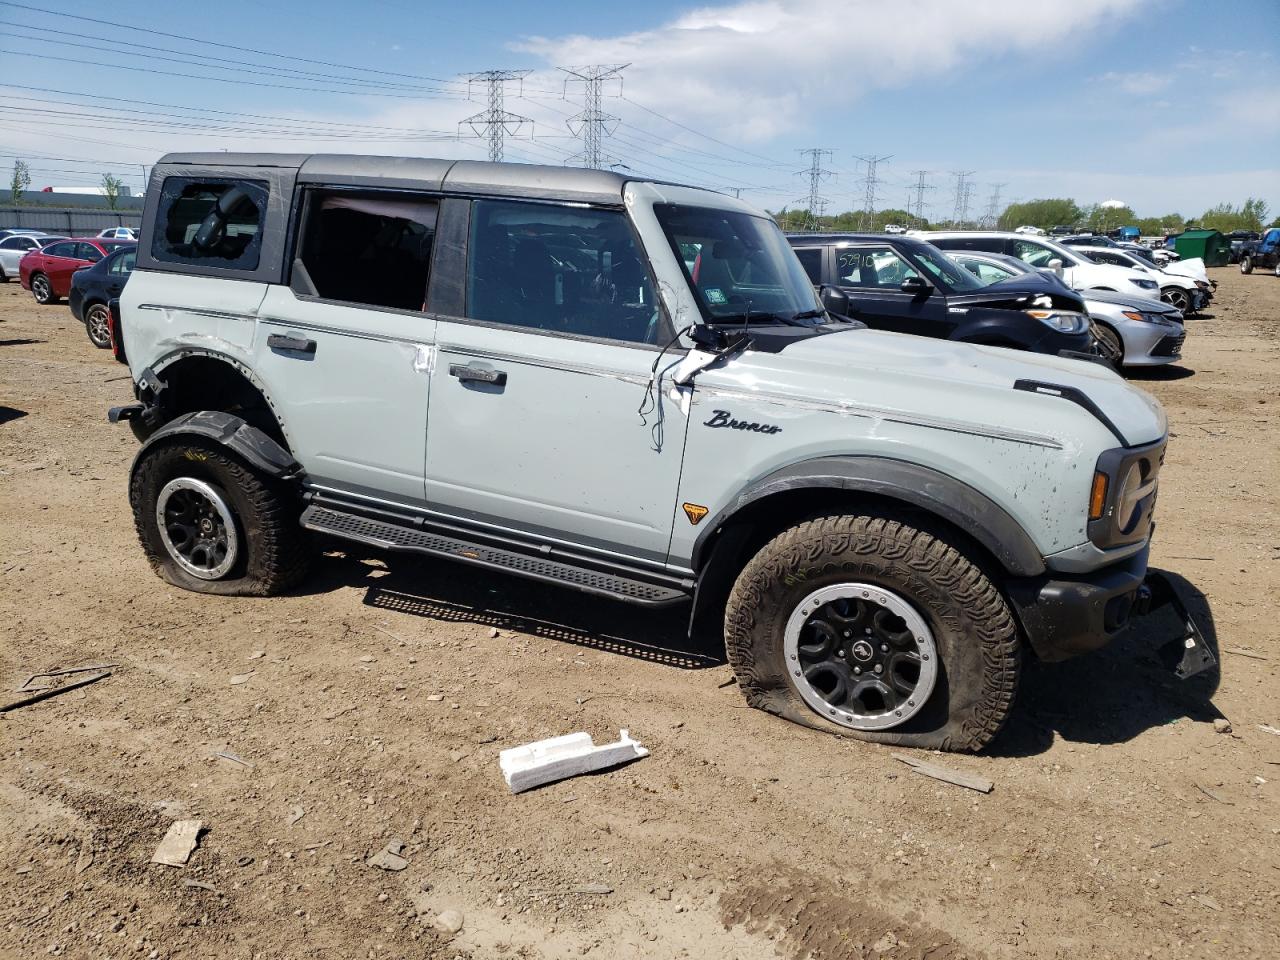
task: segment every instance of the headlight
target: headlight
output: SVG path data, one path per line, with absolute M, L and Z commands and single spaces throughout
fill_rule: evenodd
M 1148 474 L 1151 470 L 1150 460 L 1140 459 L 1132 463 L 1124 475 L 1115 497 L 1116 521 L 1117 528 L 1121 534 L 1128 534 L 1132 532 L 1141 511 L 1142 500 L 1155 490 L 1155 479 L 1148 480 Z
M 1141 289 L 1150 290 L 1158 288 L 1158 284 L 1155 280 L 1141 279 L 1132 279 L 1130 281 Z
M 1043 310 L 1026 310 L 1025 314 L 1039 320 L 1048 326 L 1060 332 L 1071 334 L 1081 333 L 1088 328 L 1089 321 L 1087 315 L 1074 312 Z
M 1170 317 L 1154 313 L 1145 313 L 1137 311 L 1122 311 L 1122 315 L 1126 318 L 1134 321 L 1168 325 L 1176 322 Z

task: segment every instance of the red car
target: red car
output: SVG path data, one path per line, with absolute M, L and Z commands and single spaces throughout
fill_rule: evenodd
M 120 241 L 95 238 L 78 238 L 59 241 L 31 251 L 19 262 L 19 273 L 22 287 L 31 291 L 36 301 L 42 304 L 54 303 L 70 293 L 72 276 L 77 269 L 96 263 L 113 250 L 123 245 L 133 245 L 134 241 Z

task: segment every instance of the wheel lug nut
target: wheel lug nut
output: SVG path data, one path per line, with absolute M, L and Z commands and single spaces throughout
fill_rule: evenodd
M 862 672 L 862 668 L 856 665 L 853 670 L 855 675 L 860 675 Z
M 885 643 L 880 644 L 880 650 L 883 652 L 888 652 L 889 646 Z
M 878 674 L 883 672 L 883 666 L 880 664 L 876 664 L 874 668 L 875 672 Z
M 851 637 L 851 631 L 847 630 L 843 632 L 843 636 L 847 638 Z

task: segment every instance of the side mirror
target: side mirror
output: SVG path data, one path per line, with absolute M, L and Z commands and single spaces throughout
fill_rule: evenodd
M 1048 261 L 1048 268 L 1060 278 L 1063 274 L 1063 260 L 1055 258 Z
M 818 289 L 819 297 L 823 305 L 829 312 L 841 316 L 849 316 L 854 308 L 848 295 L 838 287 L 825 284 L 821 284 Z
M 900 286 L 902 292 L 915 296 L 927 296 L 932 289 L 932 285 L 922 277 L 914 276 L 903 280 Z

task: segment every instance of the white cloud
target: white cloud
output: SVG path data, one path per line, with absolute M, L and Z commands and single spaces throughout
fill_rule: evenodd
M 1054 50 L 1069 51 L 1080 35 L 1138 10 L 1138 0 L 1075 0 L 1071 3 L 1028 3 L 1020 0 L 759 0 L 693 10 L 658 28 L 611 37 L 568 36 L 527 38 L 513 48 L 540 56 L 551 64 L 632 63 L 626 74 L 628 94 L 656 109 L 675 112 L 719 136 L 759 141 L 804 126 L 826 112 L 841 111 L 876 88 L 891 88 L 1010 53 L 1049 57 Z
M 1156 93 L 1168 87 L 1173 81 L 1173 77 L 1168 74 L 1159 74 L 1147 72 L 1129 73 L 1108 72 L 1097 78 L 1099 82 L 1115 86 L 1127 93 L 1138 95 L 1148 95 Z

